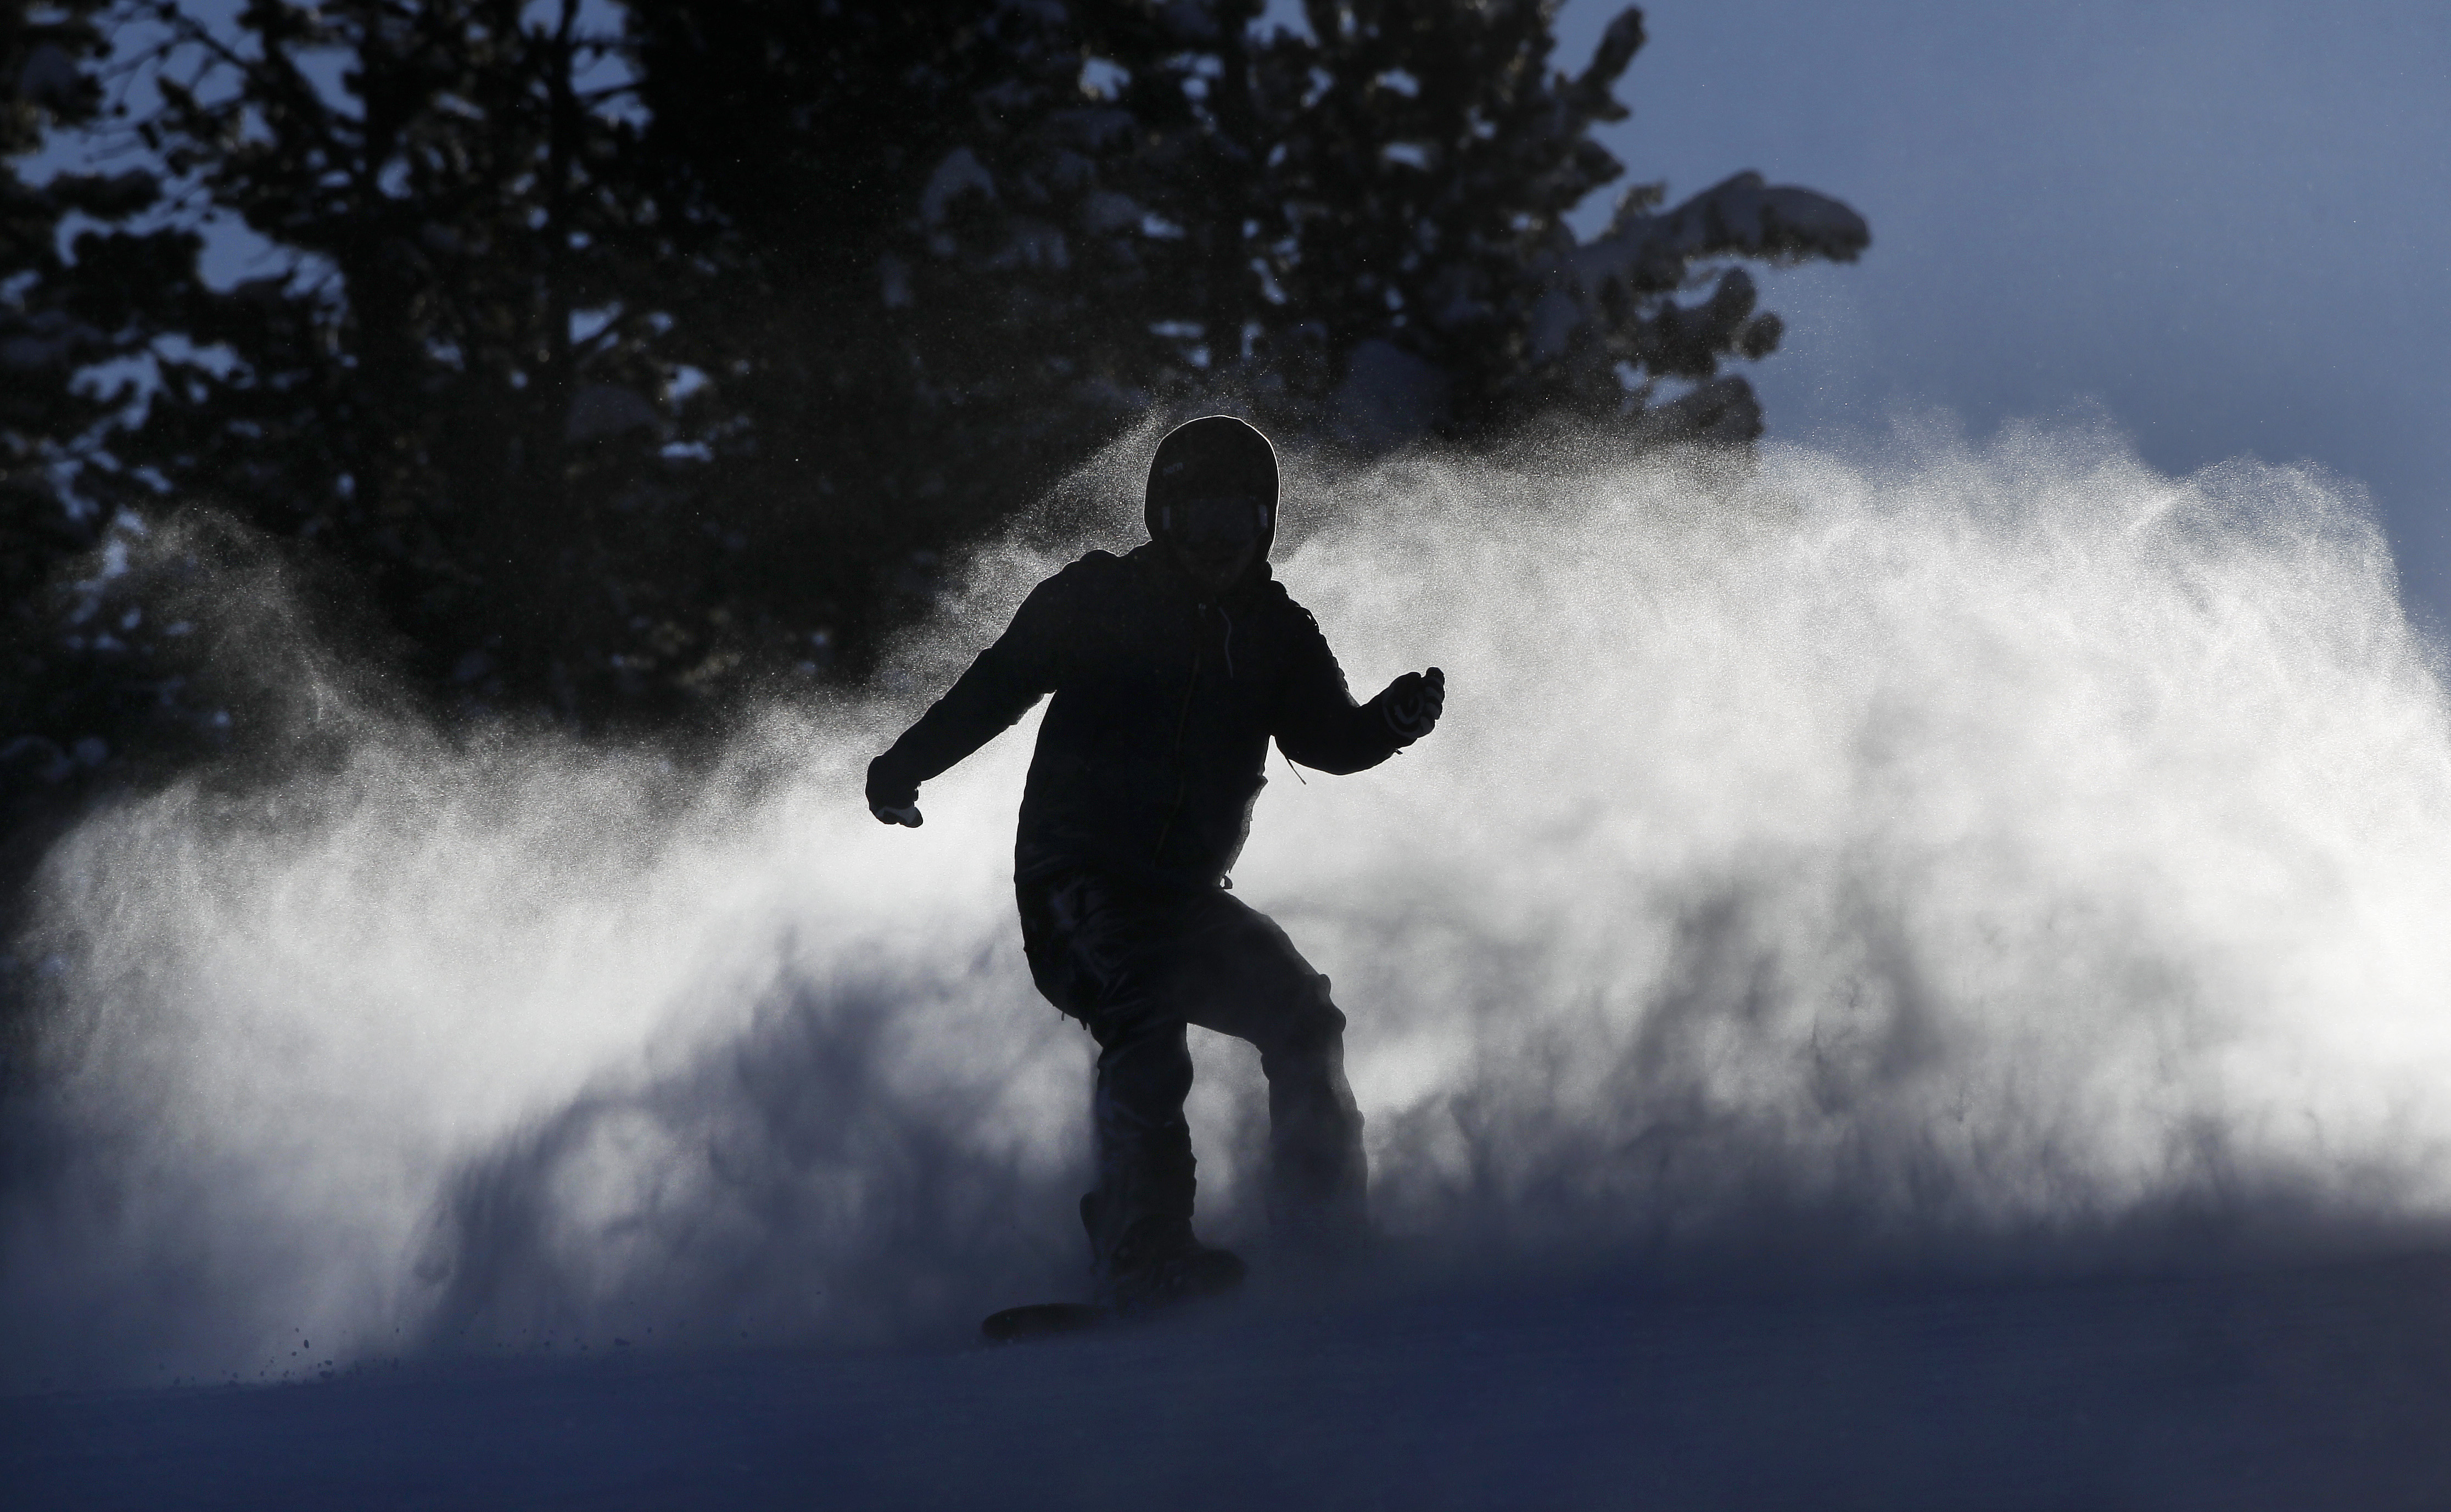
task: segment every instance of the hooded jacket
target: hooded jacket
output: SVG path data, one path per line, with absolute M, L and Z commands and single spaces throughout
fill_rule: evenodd
M 1023 796 L 1014 858 L 1017 881 L 1085 867 L 1173 886 L 1215 887 L 1242 850 L 1271 737 L 1292 762 L 1341 775 L 1376 766 L 1402 744 L 1375 700 L 1358 706 L 1315 620 L 1271 576 L 1265 559 L 1275 532 L 1271 508 L 1250 570 L 1226 594 L 1207 594 L 1176 562 L 1152 502 L 1152 540 L 1121 557 L 1093 551 L 1036 586 L 1001 638 L 870 769 L 872 794 L 905 794 L 952 767 L 1051 693 Z

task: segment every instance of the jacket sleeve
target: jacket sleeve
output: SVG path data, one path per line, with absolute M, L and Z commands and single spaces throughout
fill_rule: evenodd
M 1041 697 L 1058 686 L 1058 658 L 1065 640 L 1066 604 L 1071 597 L 1066 572 L 1040 583 L 1028 597 L 1002 636 L 974 660 L 949 690 L 871 766 L 871 788 L 912 790 L 947 771 L 1016 722 Z
M 1356 706 L 1341 669 L 1311 615 L 1293 604 L 1294 641 L 1286 683 L 1282 691 L 1273 736 L 1288 759 L 1324 772 L 1344 776 L 1378 765 L 1402 744 L 1375 701 Z

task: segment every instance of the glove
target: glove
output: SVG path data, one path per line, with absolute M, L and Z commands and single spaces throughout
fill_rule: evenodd
M 1408 745 L 1429 733 L 1442 713 L 1444 685 L 1442 670 L 1433 666 L 1424 674 L 1409 673 L 1396 678 L 1379 697 L 1381 712 L 1401 745 Z
M 871 763 L 866 783 L 866 799 L 873 815 L 882 823 L 917 828 L 925 821 L 917 807 L 917 785 L 880 772 L 886 757 L 880 756 Z

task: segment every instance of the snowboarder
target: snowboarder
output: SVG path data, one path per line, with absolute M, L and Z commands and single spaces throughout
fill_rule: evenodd
M 1334 1253 L 1362 1236 L 1366 1176 L 1359 1113 L 1343 1070 L 1343 1014 L 1281 928 L 1230 895 L 1227 871 L 1245 838 L 1270 737 L 1290 760 L 1335 775 L 1367 770 L 1428 733 L 1443 708 L 1442 673 L 1408 673 L 1359 706 L 1315 621 L 1271 577 L 1266 560 L 1277 522 L 1279 474 L 1271 443 L 1242 420 L 1214 415 L 1174 428 L 1153 456 L 1145 499 L 1150 540 L 1120 558 L 1095 550 L 1035 587 L 1000 638 L 868 770 L 867 802 L 882 822 L 918 826 L 918 787 L 952 767 L 1051 693 L 1021 802 L 1014 870 L 1026 954 L 1038 991 L 1091 1032 L 1099 1048 L 1092 1102 L 1097 1185 L 1081 1200 L 1099 1308 L 1125 1313 L 1232 1287 L 1243 1276 L 1243 1262 L 1194 1238 L 1194 1157 L 1183 1109 L 1193 1080 L 1185 1027 L 1190 1023 L 1251 1042 L 1262 1054 L 1271 1123 L 1267 1208 L 1279 1233 L 1299 1247 Z

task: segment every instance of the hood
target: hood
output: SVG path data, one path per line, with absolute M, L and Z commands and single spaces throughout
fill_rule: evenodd
M 1272 443 L 1255 427 L 1236 417 L 1218 415 L 1189 421 L 1166 435 L 1151 461 L 1146 493 L 1145 519 L 1153 540 L 1165 543 L 1167 510 L 1171 503 L 1204 493 L 1243 492 L 1266 507 L 1253 575 L 1264 569 L 1273 544 L 1279 514 L 1279 470 Z

